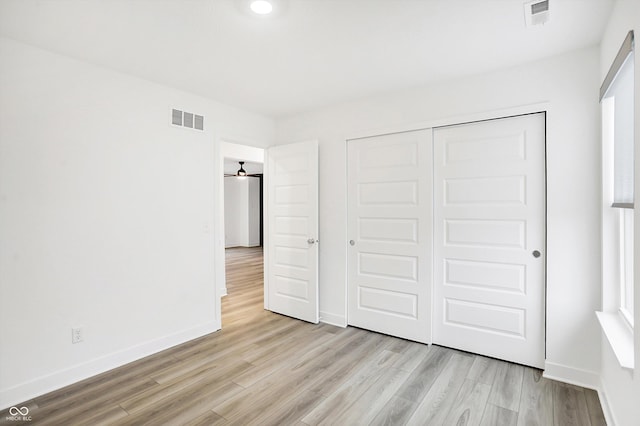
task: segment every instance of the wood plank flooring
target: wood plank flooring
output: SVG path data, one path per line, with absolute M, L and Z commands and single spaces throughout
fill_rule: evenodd
M 32 425 L 325 425 L 558 425 L 600 426 L 605 423 L 596 392 L 543 378 L 538 370 L 438 346 L 427 346 L 355 328 L 340 328 L 323 324 L 313 325 L 263 310 L 262 253 L 260 248 L 242 249 L 227 249 L 227 277 L 228 295 L 223 300 L 223 330 L 200 338 L 18 405 L 29 407 Z M 0 418 L 0 424 L 19 424 L 6 418 L 10 414 L 5 410 Z

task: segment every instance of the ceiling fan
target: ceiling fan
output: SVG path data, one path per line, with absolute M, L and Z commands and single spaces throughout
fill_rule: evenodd
M 246 177 L 260 177 L 264 174 L 260 173 L 257 173 L 253 174 L 247 173 L 243 166 L 245 162 L 243 161 L 239 161 L 240 168 L 239 169 L 235 174 L 224 174 L 225 177 L 237 177 L 241 178 Z

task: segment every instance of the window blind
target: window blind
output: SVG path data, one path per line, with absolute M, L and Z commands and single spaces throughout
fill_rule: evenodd
M 634 33 L 632 29 L 627 35 L 620 48 L 604 80 L 600 89 L 600 101 L 604 98 L 620 69 L 627 58 L 634 50 Z
M 613 104 L 614 162 L 613 178 L 614 188 L 613 194 L 614 198 L 612 206 L 622 208 L 633 208 L 634 204 L 634 33 L 630 31 L 624 41 L 605 79 L 600 91 L 600 99 L 613 98 Z

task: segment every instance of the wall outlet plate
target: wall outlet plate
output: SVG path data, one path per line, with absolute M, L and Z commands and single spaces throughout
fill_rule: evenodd
M 73 328 L 72 329 L 72 344 L 81 343 L 84 339 L 84 331 L 82 327 L 75 327 Z

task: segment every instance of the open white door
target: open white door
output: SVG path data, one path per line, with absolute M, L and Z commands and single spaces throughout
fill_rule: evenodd
M 545 221 L 545 114 L 535 114 L 441 128 L 434 130 L 434 330 L 433 343 L 540 368 L 544 366 Z
M 266 211 L 265 232 L 265 291 L 264 295 L 265 309 L 313 323 L 319 322 L 318 293 L 318 150 L 317 141 L 276 146 L 266 150 L 265 161 L 265 201 Z
M 432 189 L 431 172 L 431 129 L 385 135 L 348 141 L 348 324 L 424 343 L 431 342 L 431 270 L 432 248 L 431 229 Z

